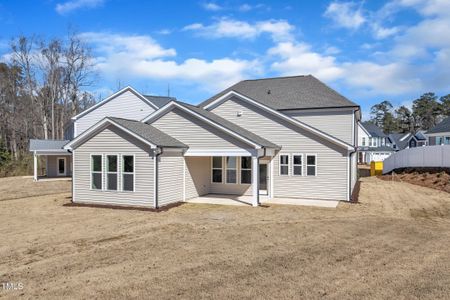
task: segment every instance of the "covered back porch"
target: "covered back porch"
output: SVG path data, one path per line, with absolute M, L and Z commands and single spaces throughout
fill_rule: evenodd
M 43 179 L 56 178 L 66 178 L 72 176 L 72 153 L 62 148 L 69 141 L 63 140 L 35 140 L 30 140 L 30 150 L 33 154 L 33 179 L 36 181 Z

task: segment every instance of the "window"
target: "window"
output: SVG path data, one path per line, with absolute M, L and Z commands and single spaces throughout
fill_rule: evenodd
M 237 183 L 237 157 L 226 157 L 226 169 L 227 167 L 226 174 L 226 183 L 230 183 L 234 184 Z
M 212 182 L 215 183 L 222 183 L 222 157 L 213 157 L 212 160 Z
M 450 137 L 448 136 L 445 137 L 445 143 L 444 141 L 445 145 L 449 145 L 450 143 Z
M 251 184 L 251 157 L 241 157 L 241 175 L 240 180 L 241 184 Z
M 372 139 L 373 138 L 369 137 L 368 144 L 369 148 L 370 147 L 372 146 Z
M 292 158 L 293 166 L 293 175 L 296 175 L 301 176 L 302 174 L 303 159 L 303 155 L 301 154 L 293 154 L 293 160 Z
M 118 168 L 117 164 L 118 160 L 117 159 L 117 155 L 107 155 L 107 161 L 106 165 L 107 169 L 106 171 L 107 177 L 106 175 L 107 185 L 107 190 L 117 190 Z
M 289 175 L 289 155 L 280 155 L 280 175 Z
M 122 169 L 122 187 L 123 191 L 134 191 L 134 156 L 132 155 L 124 155 L 122 161 L 123 168 Z
M 436 145 L 440 145 L 443 144 L 443 137 L 436 137 Z
M 91 158 L 91 188 L 94 189 L 101 190 L 102 188 L 102 155 L 92 155 Z
M 316 155 L 311 154 L 307 154 L 306 156 L 307 170 L 307 176 L 316 176 L 316 166 L 317 162 Z
M 366 138 L 364 137 L 362 137 L 362 146 L 366 146 Z

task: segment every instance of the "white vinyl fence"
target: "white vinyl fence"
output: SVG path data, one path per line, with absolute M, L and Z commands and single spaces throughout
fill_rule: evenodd
M 411 148 L 405 149 L 392 154 L 391 156 L 384 160 L 383 165 L 383 174 L 388 173 L 394 170 L 399 168 L 420 167 L 437 167 L 450 168 L 450 145 L 437 145 L 433 146 L 427 146 Z

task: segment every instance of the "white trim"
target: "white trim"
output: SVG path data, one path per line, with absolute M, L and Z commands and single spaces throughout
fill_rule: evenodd
M 238 184 L 238 157 L 234 156 L 226 156 L 224 157 L 225 167 L 225 179 L 224 183 L 227 184 Z M 228 182 L 228 170 L 234 170 L 235 172 L 235 182 Z M 234 158 L 235 160 L 235 165 L 234 169 L 232 168 L 229 169 L 228 166 L 227 158 Z
M 119 164 L 120 156 L 117 154 L 112 154 L 106 153 L 105 156 L 106 156 L 105 173 L 105 190 L 114 192 L 119 191 L 119 166 L 120 168 Z M 114 190 L 110 190 L 108 187 L 109 180 L 108 175 L 109 174 L 116 174 L 116 189 Z M 108 170 L 109 166 L 108 156 L 115 156 L 116 158 L 116 172 L 112 172 Z
M 66 157 L 58 157 L 56 158 L 57 172 L 57 176 L 66 176 L 67 174 L 67 162 Z M 60 173 L 59 166 L 59 161 L 61 158 L 64 162 L 64 173 Z
M 255 207 L 259 205 L 259 157 L 257 156 L 252 156 L 252 206 Z
M 211 184 L 223 184 L 224 182 L 224 171 L 223 173 L 224 167 L 224 157 L 222 156 L 211 156 L 211 170 L 210 172 L 211 176 L 210 180 Z M 222 174 L 221 178 L 221 182 L 214 182 L 213 179 L 213 171 L 215 170 L 219 170 L 219 168 L 214 168 L 214 166 L 213 161 L 214 157 L 220 157 L 221 159 L 221 167 L 220 169 Z
M 34 163 L 33 164 L 34 168 L 33 177 L 34 181 L 37 181 L 38 179 L 37 171 L 38 167 L 38 163 L 37 158 L 38 157 L 36 151 L 34 151 L 33 159 Z M 48 166 L 47 168 L 47 174 L 48 172 Z
M 304 167 L 304 154 L 300 153 L 292 153 L 292 159 L 291 157 L 292 165 L 292 176 L 305 176 Z M 301 164 L 299 165 L 294 163 L 294 156 L 300 156 L 301 158 Z M 300 166 L 301 172 L 301 174 L 299 175 L 294 173 L 295 169 L 294 166 Z
M 75 152 L 73 152 L 72 155 L 72 202 L 75 202 L 76 195 L 75 190 L 76 192 L 76 180 L 75 165 L 76 161 L 75 160 Z
M 372 137 L 372 136 L 365 128 L 360 121 L 359 123 L 358 121 L 358 124 L 361 128 L 368 136 L 368 137 Z
M 121 189 L 122 192 L 135 192 L 136 190 L 136 171 L 135 154 L 130 154 L 126 153 L 121 155 L 122 166 L 121 171 Z M 127 175 L 129 174 L 133 174 L 133 190 L 124 190 L 124 179 L 123 181 L 124 176 L 122 175 Z M 125 172 L 124 169 L 125 166 L 124 161 L 124 157 L 127 156 L 132 156 L 133 158 L 133 172 Z
M 142 122 L 150 122 L 154 119 L 168 112 L 172 109 L 176 107 L 188 113 L 225 132 L 244 142 L 253 146 L 257 149 L 263 148 L 260 145 L 240 135 L 209 119 L 184 106 L 172 101 L 167 104 L 147 117 L 142 120 Z
M 153 176 L 154 182 L 153 189 L 153 205 L 156 210 L 158 207 L 158 192 L 157 194 L 158 188 L 158 183 L 157 185 L 158 177 L 158 173 L 157 175 L 158 169 L 158 161 L 157 161 L 159 157 L 156 152 L 155 150 L 153 155 L 154 163 L 154 172 Z
M 351 166 L 350 167 L 351 161 L 350 156 L 347 156 L 347 190 L 347 201 L 349 201 L 351 200 L 351 196 L 350 189 L 351 180 L 350 176 L 351 176 L 350 172 Z
M 250 156 L 255 155 L 258 153 L 254 150 L 234 149 L 217 149 L 213 150 L 193 149 L 189 149 L 184 152 L 184 156 Z
M 89 154 L 90 160 L 90 175 L 89 190 L 94 191 L 102 191 L 103 189 L 104 183 L 103 185 L 104 178 L 103 174 L 104 166 L 103 158 L 103 154 L 99 153 L 91 153 Z M 100 189 L 96 188 L 93 188 L 93 184 L 92 180 L 93 180 L 92 174 L 95 173 L 100 173 L 101 175 L 101 187 Z M 101 171 L 93 171 L 93 161 L 92 157 L 95 156 L 100 156 L 101 158 Z
M 151 106 L 156 110 L 158 110 L 158 107 L 130 86 L 128 86 L 124 88 L 109 96 L 91 107 L 71 118 L 73 120 L 77 120 L 79 119 L 90 112 L 103 105 L 120 95 L 128 91 L 129 91 L 133 93 L 140 99 Z
M 305 164 L 306 168 L 305 171 L 305 176 L 310 177 L 316 177 L 318 172 L 318 164 L 317 153 L 306 153 L 305 156 Z M 314 156 L 315 158 L 315 166 L 314 164 L 315 170 L 315 175 L 308 175 L 308 166 L 314 166 L 312 165 L 308 165 L 308 161 L 307 160 L 308 156 Z
M 407 133 L 406 135 L 401 138 L 400 137 L 400 141 L 402 141 L 409 137 L 411 134 L 412 133 Z
M 239 157 L 239 184 L 244 185 L 251 185 L 251 181 L 250 179 L 250 183 L 243 183 L 242 180 L 242 171 L 250 171 L 250 177 L 252 176 L 251 161 L 251 156 L 243 156 Z M 249 157 L 250 159 L 250 168 L 242 168 L 242 157 Z
M 107 124 L 113 125 L 139 140 L 148 145 L 153 149 L 157 147 L 156 145 L 141 137 L 132 132 L 119 124 L 115 122 L 107 117 L 106 117 L 85 131 L 73 140 L 64 146 L 64 149 L 69 150 L 73 150 L 77 146 L 73 147 L 73 146 L 84 140 L 86 138 L 95 133 L 95 131 L 101 128 Z
M 182 157 L 183 163 L 183 192 L 182 190 L 183 196 L 183 202 L 187 201 L 186 200 L 186 162 L 184 157 Z
M 349 150 L 354 150 L 354 147 L 344 142 L 339 140 L 332 136 L 320 131 L 313 127 L 295 119 L 277 111 L 259 102 L 241 94 L 234 91 L 230 91 L 223 95 L 207 105 L 203 108 L 206 109 L 212 107 L 217 103 L 232 96 L 236 96 L 254 105 L 263 109 L 264 110 L 276 115 L 285 120 L 324 138 L 328 140 Z
M 272 199 L 274 198 L 274 157 L 272 157 L 270 161 L 270 175 L 269 179 L 270 181 L 269 198 Z
M 278 158 L 279 162 L 279 176 L 290 176 L 290 167 L 291 163 L 290 158 L 291 158 L 289 154 L 290 153 L 280 153 Z M 283 156 L 287 156 L 288 158 L 288 163 L 286 164 L 281 164 L 281 157 Z M 287 166 L 288 170 L 288 174 L 282 174 L 281 171 L 281 167 L 283 166 Z

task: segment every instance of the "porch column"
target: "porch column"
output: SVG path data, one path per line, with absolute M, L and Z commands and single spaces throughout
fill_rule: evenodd
M 33 177 L 34 181 L 37 181 L 38 177 L 37 172 L 38 168 L 38 164 L 37 155 L 35 151 L 34 152 L 34 175 Z
M 252 156 L 252 166 L 251 164 L 252 172 L 252 177 L 251 175 L 252 181 L 252 196 L 253 194 L 252 201 L 252 206 L 258 206 L 259 204 L 259 158 L 256 156 Z

